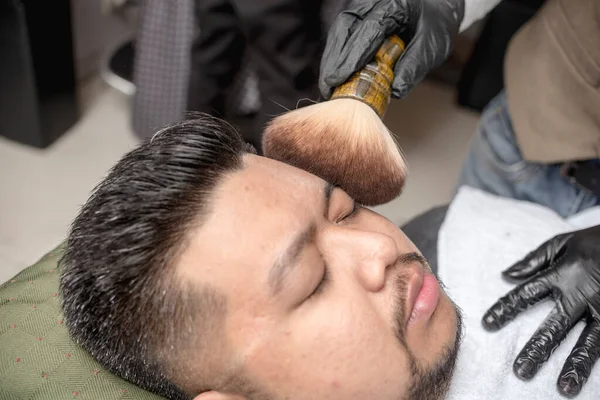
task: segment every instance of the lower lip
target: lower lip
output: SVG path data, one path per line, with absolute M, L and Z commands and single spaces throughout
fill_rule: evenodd
M 418 321 L 429 319 L 435 310 L 438 304 L 440 295 L 440 288 L 436 278 L 430 273 L 426 273 L 423 278 L 423 282 L 414 304 L 408 324 L 409 325 Z

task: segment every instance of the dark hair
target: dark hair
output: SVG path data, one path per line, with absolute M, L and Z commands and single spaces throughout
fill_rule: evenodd
M 175 276 L 173 265 L 184 247 L 189 230 L 199 225 L 203 214 L 209 211 L 211 194 L 224 175 L 241 167 L 244 153 L 249 151 L 239 134 L 227 124 L 215 118 L 195 115 L 190 119 L 167 127 L 126 155 L 111 169 L 108 175 L 95 189 L 72 224 L 61 265 L 61 290 L 65 318 L 71 336 L 108 370 L 141 387 L 170 399 L 188 399 L 190 395 L 173 381 L 174 359 L 184 358 L 185 347 L 196 343 L 199 333 L 191 330 L 201 320 L 203 329 L 215 322 L 214 314 L 224 313 L 225 299 L 209 289 L 185 284 Z

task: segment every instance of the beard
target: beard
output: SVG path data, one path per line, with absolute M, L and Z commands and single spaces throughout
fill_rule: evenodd
M 456 313 L 456 336 L 453 345 L 443 346 L 440 357 L 433 366 L 426 368 L 414 355 L 407 344 L 404 324 L 406 313 L 407 276 L 400 274 L 396 280 L 398 297 L 396 301 L 394 314 L 395 320 L 395 333 L 401 346 L 408 354 L 412 383 L 409 391 L 405 398 L 407 400 L 442 400 L 449 389 L 457 358 L 463 332 L 462 325 L 462 313 L 459 307 L 451 301 Z M 421 263 L 425 269 L 429 269 L 427 262 L 422 256 L 416 253 L 408 255 L 404 255 L 405 261 L 413 261 Z M 445 285 L 438 279 L 441 289 L 443 289 Z
M 459 308 L 453 302 L 457 317 L 457 333 L 453 346 L 446 346 L 442 349 L 442 353 L 440 358 L 434 366 L 428 369 L 424 368 L 409 351 L 411 375 L 412 375 L 412 385 L 407 399 L 414 400 L 432 400 L 443 399 L 449 389 L 456 362 L 458 352 L 462 338 L 462 314 Z

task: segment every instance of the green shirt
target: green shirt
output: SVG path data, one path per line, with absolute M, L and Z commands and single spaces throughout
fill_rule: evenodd
M 116 376 L 104 369 L 82 348 L 71 340 L 63 320 L 60 302 L 58 261 L 62 254 L 62 245 L 57 248 L 7 282 L 0 286 L 0 400 L 41 399 L 131 399 L 158 400 L 162 398 L 138 387 Z

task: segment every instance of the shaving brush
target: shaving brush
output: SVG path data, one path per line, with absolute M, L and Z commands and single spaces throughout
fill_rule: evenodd
M 392 84 L 394 76 L 393 68 L 404 49 L 404 43 L 398 36 L 392 36 L 385 41 L 376 54 L 375 59 L 334 90 L 331 100 L 291 111 L 275 118 L 267 125 L 263 138 L 263 149 L 266 156 L 306 170 L 343 189 L 359 203 L 369 206 L 379 205 L 391 201 L 401 193 L 407 173 L 407 166 L 403 155 L 393 136 L 382 121 L 390 101 Z

